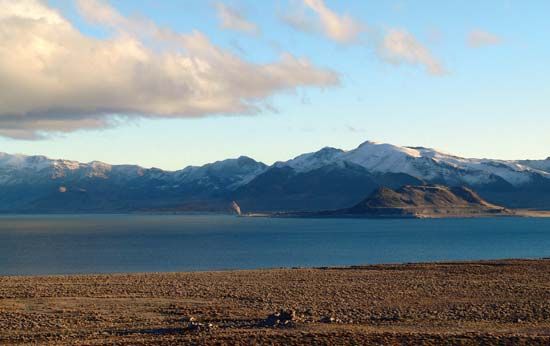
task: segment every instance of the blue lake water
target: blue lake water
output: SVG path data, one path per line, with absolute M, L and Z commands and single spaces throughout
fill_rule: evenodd
M 380 220 L 366 219 L 304 219 L 242 218 L 226 215 L 51 215 L 47 216 L 0 216 L 0 275 L 130 272 L 178 271 L 265 268 L 303 266 L 332 266 L 383 263 L 508 258 L 537 258 L 550 256 L 550 219 L 530 218 L 434 219 L 415 220 L 407 219 Z

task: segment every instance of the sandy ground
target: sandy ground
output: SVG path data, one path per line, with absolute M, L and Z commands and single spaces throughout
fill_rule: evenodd
M 82 345 L 233 344 L 237 345 L 258 344 L 382 344 L 467 345 L 474 344 L 497 345 L 550 345 L 550 260 L 508 260 L 470 263 L 383 265 L 346 268 L 296 269 L 218 272 L 30 277 L 0 277 L 0 345 L 23 344 L 57 345 L 74 344 Z M 267 317 L 283 308 L 289 311 Z

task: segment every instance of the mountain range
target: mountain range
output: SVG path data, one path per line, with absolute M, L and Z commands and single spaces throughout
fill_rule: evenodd
M 96 161 L 87 163 L 36 156 L 14 155 L 0 153 L 0 212 L 7 213 L 137 212 L 142 211 L 168 212 L 185 211 L 229 211 L 232 201 L 237 201 L 243 211 L 305 211 L 339 209 L 355 205 L 380 187 L 395 189 L 407 185 L 437 184 L 452 187 L 464 186 L 472 189 L 489 202 L 511 208 L 550 209 L 550 158 L 543 160 L 505 160 L 464 158 L 423 147 L 405 147 L 368 141 L 349 151 L 327 147 L 315 152 L 301 155 L 289 160 L 268 165 L 243 156 L 199 166 L 191 166 L 173 172 L 154 168 L 145 168 L 135 165 L 111 165 Z

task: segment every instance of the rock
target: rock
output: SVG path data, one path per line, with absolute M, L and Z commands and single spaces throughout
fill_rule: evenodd
M 290 327 L 295 326 L 296 322 L 299 322 L 295 311 L 291 309 L 286 310 L 284 309 L 279 310 L 279 311 L 269 315 L 262 323 L 263 326 L 272 327 Z
M 210 323 L 203 322 L 199 322 L 193 317 L 189 317 L 188 319 L 187 317 L 187 322 L 185 325 L 184 330 L 192 332 L 206 332 L 211 330 L 216 327 L 215 326 L 214 324 Z
M 319 321 L 319 322 L 324 323 L 341 323 L 343 322 L 339 319 L 335 317 L 331 316 L 323 316 Z

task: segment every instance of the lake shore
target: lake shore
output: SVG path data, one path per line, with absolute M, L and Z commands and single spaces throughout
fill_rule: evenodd
M 506 213 L 485 213 L 481 212 L 471 213 L 463 213 L 443 212 L 435 213 L 431 212 L 427 213 L 416 213 L 414 212 L 398 214 L 386 214 L 382 213 L 375 215 L 339 214 L 332 214 L 330 211 L 326 212 L 285 212 L 261 213 L 246 213 L 238 215 L 241 217 L 250 217 L 295 218 L 337 219 L 427 219 L 460 219 L 483 218 L 505 218 L 516 217 L 539 218 L 550 218 L 550 211 L 544 210 L 514 209 L 506 209 Z
M 0 344 L 88 344 L 148 345 L 167 344 L 240 344 L 263 343 L 286 344 L 443 344 L 550 344 L 550 260 L 502 260 L 496 261 L 379 265 L 338 268 L 252 270 L 244 271 L 54 276 L 0 276 Z

